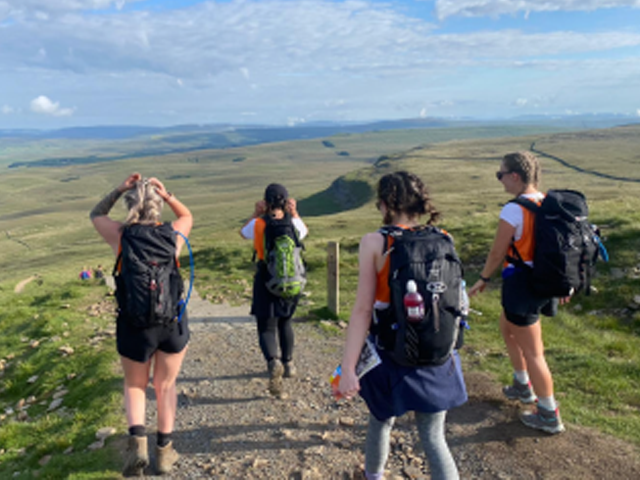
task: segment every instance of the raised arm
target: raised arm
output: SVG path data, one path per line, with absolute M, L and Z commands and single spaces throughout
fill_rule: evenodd
M 267 206 L 265 200 L 260 200 L 255 203 L 254 210 L 253 214 L 241 228 L 239 232 L 240 236 L 245 239 L 253 239 L 253 230 L 247 227 L 253 220 L 262 216 L 266 213 Z
M 187 237 L 189 236 L 193 225 L 193 218 L 189 209 L 170 192 L 168 192 L 162 182 L 154 177 L 149 178 L 149 183 L 155 187 L 156 191 L 169 207 L 170 207 L 177 218 L 172 223 L 173 228 Z M 180 236 L 176 240 L 176 255 L 179 256 L 185 240 Z
M 90 212 L 90 218 L 96 230 L 111 247 L 115 254 L 117 254 L 121 233 L 120 228 L 122 224 L 109 218 L 108 214 L 114 205 L 123 193 L 132 188 L 141 178 L 140 173 L 133 173 L 120 185 L 115 189 L 104 197 Z

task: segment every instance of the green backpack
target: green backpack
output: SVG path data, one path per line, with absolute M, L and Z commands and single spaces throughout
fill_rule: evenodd
M 269 292 L 276 296 L 288 299 L 295 298 L 301 294 L 306 283 L 306 269 L 302 254 L 304 247 L 298 236 L 290 215 L 286 214 L 284 218 L 280 219 L 265 217 L 266 226 L 264 231 L 265 255 L 265 261 L 267 273 L 266 287 Z

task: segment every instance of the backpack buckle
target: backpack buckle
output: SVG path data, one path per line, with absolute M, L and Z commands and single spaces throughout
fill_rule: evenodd
M 431 282 L 427 283 L 426 288 L 427 290 L 433 294 L 439 294 L 444 293 L 447 289 L 447 285 L 443 282 L 438 281 L 440 282 Z

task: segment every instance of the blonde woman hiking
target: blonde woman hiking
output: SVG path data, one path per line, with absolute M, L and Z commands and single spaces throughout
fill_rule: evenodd
M 123 471 L 124 476 L 142 475 L 149 462 L 145 422 L 146 390 L 153 369 L 153 381 L 157 402 L 157 426 L 156 465 L 158 473 L 169 473 L 179 456 L 173 446 L 172 438 L 177 406 L 176 380 L 186 353 L 190 334 L 184 305 L 179 303 L 184 288 L 177 267 L 177 259 L 185 242 L 177 232 L 187 237 L 192 229 L 192 216 L 188 208 L 166 189 L 162 182 L 155 178 L 143 179 L 139 173 L 133 173 L 94 207 L 90 215 L 95 228 L 112 250 L 117 259 L 114 274 L 116 278 L 118 309 L 116 340 L 124 375 L 124 397 L 129 436 Z M 128 213 L 124 223 L 111 219 L 107 214 L 123 194 Z M 160 223 L 160 215 L 165 203 L 177 218 L 172 222 Z
M 539 296 L 531 287 L 526 269 L 514 264 L 510 259 L 519 256 L 525 264 L 532 266 L 534 253 L 534 219 L 532 211 L 510 201 L 502 209 L 494 242 L 478 280 L 469 291 L 469 295 L 473 296 L 483 291 L 495 271 L 502 267 L 502 312 L 500 318 L 500 328 L 514 372 L 512 385 L 502 388 L 506 397 L 527 404 L 537 402 L 537 410 L 519 416 L 525 425 L 554 435 L 565 430 L 554 395 L 553 379 L 545 358 L 540 318 L 540 314 L 553 314 L 558 300 Z M 535 155 L 529 152 L 515 152 L 504 156 L 496 176 L 508 194 L 539 204 L 545 195 L 537 189 L 540 179 L 540 165 Z

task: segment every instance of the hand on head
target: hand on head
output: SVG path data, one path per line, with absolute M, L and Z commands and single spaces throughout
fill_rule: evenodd
M 155 187 L 155 191 L 159 194 L 162 199 L 166 201 L 168 196 L 170 196 L 163 183 L 155 177 L 150 177 L 148 180 L 149 184 Z
M 260 200 L 255 203 L 254 217 L 259 217 L 265 214 L 267 210 L 267 205 L 265 200 Z
M 133 188 L 137 182 L 141 180 L 142 177 L 140 173 L 135 172 L 128 176 L 122 183 L 119 188 L 120 191 L 123 192 L 127 191 Z
M 292 216 L 296 216 L 297 214 L 297 203 L 295 199 L 293 198 L 288 198 L 286 201 L 286 209 Z

